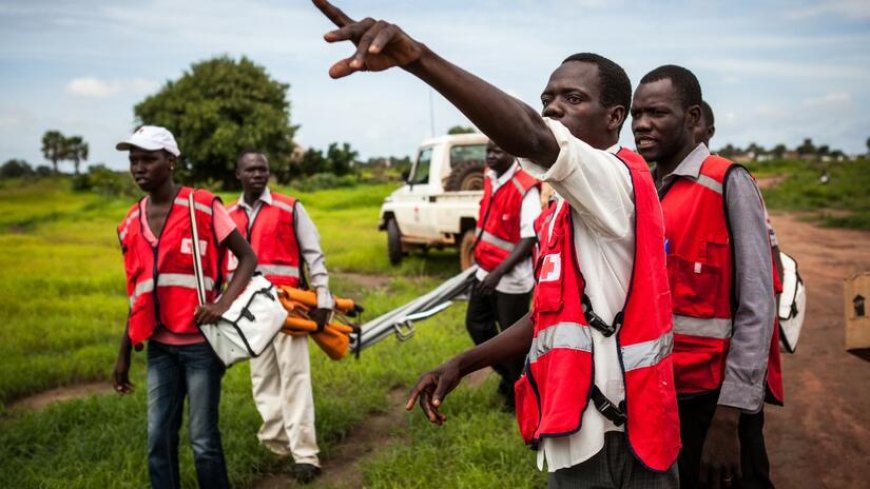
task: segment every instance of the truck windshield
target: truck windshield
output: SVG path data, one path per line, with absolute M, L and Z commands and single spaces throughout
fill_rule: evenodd
M 467 161 L 472 161 L 485 162 L 486 152 L 486 144 L 468 144 L 464 145 L 455 145 L 450 148 L 450 168 L 452 169 Z
M 431 146 L 420 150 L 413 173 L 409 179 L 409 183 L 414 184 L 423 184 L 428 183 L 429 177 L 429 170 L 431 162 L 432 152 Z

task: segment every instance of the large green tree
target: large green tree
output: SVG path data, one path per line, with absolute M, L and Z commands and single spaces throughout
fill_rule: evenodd
M 352 149 L 349 143 L 345 142 L 340 145 L 337 143 L 331 143 L 328 148 L 326 158 L 330 163 L 331 170 L 335 175 L 340 176 L 350 173 L 353 169 L 358 156 L 358 152 Z
M 66 159 L 65 153 L 66 143 L 66 139 L 60 131 L 52 130 L 47 132 L 43 135 L 42 142 L 42 152 L 45 158 L 46 159 L 52 162 L 54 174 L 58 173 L 58 162 Z
M 243 57 L 238 61 L 225 56 L 194 64 L 177 81 L 170 81 L 157 93 L 135 106 L 134 111 L 140 123 L 167 127 L 176 137 L 181 153 L 182 178 L 197 182 L 220 181 L 226 189 L 238 189 L 238 182 L 234 175 L 235 162 L 239 152 L 247 148 L 257 148 L 267 153 L 272 164 L 280 166 L 289 160 L 293 147 L 293 136 L 297 127 L 290 125 L 290 105 L 287 99 L 289 85 L 271 79 L 264 68 Z
M 75 175 L 79 175 L 80 171 L 80 165 L 81 161 L 87 160 L 89 155 L 89 146 L 83 139 L 81 136 L 72 136 L 64 140 L 64 153 L 65 159 L 70 160 L 74 163 L 74 171 Z
M 26 161 L 18 159 L 10 159 L 0 167 L 0 178 L 16 178 L 27 177 L 33 175 L 34 171 L 33 169 Z

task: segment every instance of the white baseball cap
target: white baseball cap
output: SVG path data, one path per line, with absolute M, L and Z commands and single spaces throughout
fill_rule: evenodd
M 164 150 L 177 157 L 181 154 L 173 134 L 164 127 L 144 125 L 138 128 L 130 137 L 123 141 L 116 144 L 116 149 L 122 151 L 127 151 L 134 147 L 143 149 L 149 151 Z

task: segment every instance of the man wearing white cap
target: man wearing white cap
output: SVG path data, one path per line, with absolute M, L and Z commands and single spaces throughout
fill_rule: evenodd
M 115 147 L 129 152 L 130 172 L 139 187 L 149 194 L 132 206 L 117 228 L 123 254 L 130 310 L 114 371 L 114 387 L 119 394 L 127 394 L 134 390 L 129 375 L 132 348 L 140 351 L 147 340 L 148 424 L 148 467 L 152 488 L 180 488 L 178 448 L 185 398 L 188 397 L 189 433 L 199 485 L 204 488 L 224 488 L 229 486 L 218 423 L 221 382 L 225 369 L 198 329 L 198 325 L 214 323 L 228 308 L 247 284 L 256 266 L 256 256 L 238 230 L 218 197 L 206 191 L 178 185 L 171 178 L 180 152 L 172 134 L 163 127 L 143 126 Z M 193 262 L 192 229 L 188 198 L 193 193 L 207 303 L 198 305 Z M 218 297 L 221 284 L 219 260 L 228 250 L 238 257 L 239 264 L 224 293 Z

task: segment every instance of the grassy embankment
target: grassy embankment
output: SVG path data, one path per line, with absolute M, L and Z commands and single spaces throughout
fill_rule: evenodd
M 4 406 L 24 396 L 60 386 L 109 378 L 126 310 L 122 269 L 113 228 L 131 203 L 69 192 L 67 181 L 46 181 L 34 184 L 0 183 L 0 315 L 4 341 L 0 343 L 0 403 Z M 144 354 L 134 355 L 132 377 L 137 389 L 132 396 L 103 395 L 55 404 L 37 412 L 0 409 L 0 487 L 43 488 L 146 487 Z M 541 487 L 545 479 L 533 469 L 534 457 L 520 443 L 512 417 L 500 413 L 492 377 L 479 388 L 460 388 L 446 404 L 450 420 L 441 430 L 429 425 L 419 413 L 408 414 L 393 429 L 395 438 L 361 463 L 366 487 Z M 330 269 L 335 273 L 334 292 L 356 298 L 367 307 L 369 318 L 407 301 L 458 271 L 455 255 L 443 253 L 412 257 L 397 268 L 388 267 L 383 234 L 375 230 L 378 206 L 391 187 L 381 185 L 298 194 L 319 226 Z M 323 458 L 328 459 L 348 432 L 364 424 L 368 415 L 390 409 L 390 392 L 395 389 L 407 390 L 419 373 L 470 345 L 463 327 L 464 305 L 460 304 L 421 326 L 414 340 L 399 345 L 391 338 L 365 352 L 360 360 L 330 361 L 314 347 L 312 357 L 318 429 Z M 266 473 L 288 468 L 257 445 L 254 434 L 260 422 L 250 397 L 247 364 L 230 368 L 224 380 L 221 423 L 231 479 L 235 487 L 248 487 Z M 366 288 L 339 272 L 388 274 L 392 280 L 378 289 Z M 185 488 L 196 486 L 189 448 L 182 435 L 182 474 Z
M 857 161 L 824 163 L 800 161 L 781 161 L 749 165 L 753 173 L 758 179 L 773 178 L 779 183 L 763 190 L 766 203 L 772 211 L 794 211 L 802 213 L 808 220 L 827 226 L 870 230 L 870 159 L 865 158 Z M 820 183 L 819 178 L 826 169 L 830 178 L 827 184 Z

